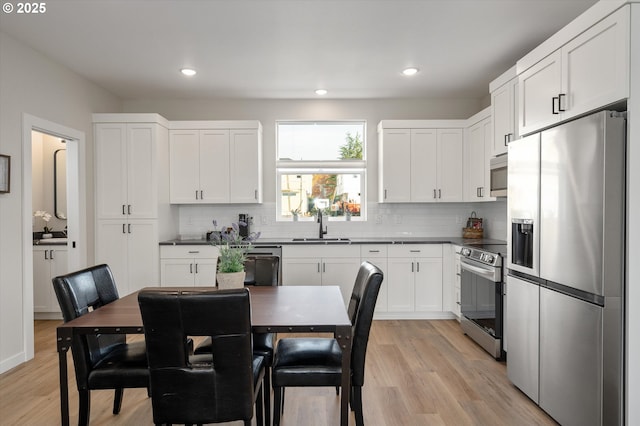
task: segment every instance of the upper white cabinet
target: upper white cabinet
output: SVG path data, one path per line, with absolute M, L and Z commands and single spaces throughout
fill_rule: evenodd
M 518 138 L 518 115 L 516 110 L 518 94 L 518 79 L 516 73 L 516 66 L 514 66 L 490 84 L 491 100 L 492 133 L 491 156 L 496 156 L 507 153 L 507 146 L 509 142 Z
M 170 133 L 170 201 L 174 204 L 256 203 L 262 202 L 262 148 L 261 127 L 259 122 L 238 122 L 239 129 L 229 128 L 234 122 L 172 122 Z
M 492 118 L 490 114 L 490 107 L 475 115 L 469 119 L 470 127 L 468 127 L 465 139 L 465 201 L 492 201 L 496 199 L 490 196 L 489 184 L 490 174 L 489 163 L 492 152 L 492 146 L 493 142 L 492 133 Z
M 380 202 L 454 202 L 463 200 L 463 124 L 456 121 L 452 128 L 438 128 L 438 124 L 444 127 L 445 121 L 433 122 L 418 120 L 385 120 L 378 125 L 379 143 L 379 198 Z
M 158 184 L 156 136 L 160 126 L 153 123 L 95 123 L 96 192 L 100 196 L 96 197 L 97 219 L 148 218 L 156 218 L 158 213 Z
M 543 59 L 524 70 L 519 75 L 518 113 L 519 117 L 519 134 L 525 135 L 556 123 L 626 98 L 629 92 L 629 6 L 626 6 L 586 30 Z M 521 67 L 522 60 L 517 66 Z

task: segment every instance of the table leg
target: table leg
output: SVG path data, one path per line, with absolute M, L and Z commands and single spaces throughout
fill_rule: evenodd
M 69 411 L 68 388 L 68 379 L 67 354 L 72 337 L 69 333 L 69 330 L 61 330 L 60 327 L 57 331 L 57 348 L 59 356 L 60 395 L 61 423 L 62 426 L 69 426 Z
M 350 381 L 351 373 L 350 362 L 351 364 L 352 335 L 352 330 L 350 326 L 338 327 L 336 334 L 336 338 L 342 350 L 342 369 L 341 392 L 340 425 L 343 426 L 348 426 L 349 422 L 349 397 L 351 389 Z

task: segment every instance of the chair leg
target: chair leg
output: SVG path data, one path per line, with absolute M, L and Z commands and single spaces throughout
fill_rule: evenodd
M 362 386 L 356 386 L 352 388 L 352 410 L 355 411 L 356 426 L 363 426 L 364 424 L 363 418 L 362 397 Z
M 115 389 L 114 400 L 113 410 L 113 414 L 116 415 L 120 413 L 122 403 L 123 395 L 123 388 L 117 388 L 119 389 Z
M 284 388 L 278 387 L 273 387 L 274 395 L 273 419 L 273 426 L 280 426 L 280 418 L 282 413 L 282 409 L 283 401 L 282 402 Z
M 269 367 L 266 367 L 265 370 L 263 390 L 264 394 L 264 426 L 271 426 L 271 390 L 270 371 Z
M 79 411 L 78 426 L 89 426 L 90 410 L 90 390 L 79 390 Z
M 264 390 L 263 390 L 261 386 L 258 391 L 258 396 L 257 394 L 255 402 L 256 408 L 256 425 L 259 426 L 263 426 L 264 424 L 263 401 L 263 396 L 262 394 Z M 250 425 L 250 421 L 249 419 L 249 423 Z M 246 420 L 245 423 L 246 425 Z

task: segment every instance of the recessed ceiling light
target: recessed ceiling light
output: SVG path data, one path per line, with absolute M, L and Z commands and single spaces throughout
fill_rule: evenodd
M 194 76 L 196 73 L 197 72 L 193 69 L 188 68 L 184 68 L 180 70 L 183 75 L 188 76 Z
M 412 76 L 419 72 L 418 68 L 412 67 L 411 67 L 403 70 L 402 73 L 406 76 Z
M 320 96 L 326 95 L 329 92 L 325 89 L 317 89 L 316 91 L 315 89 L 315 93 Z

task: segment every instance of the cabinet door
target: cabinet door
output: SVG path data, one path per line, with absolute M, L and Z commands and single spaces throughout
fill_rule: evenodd
M 229 172 L 229 130 L 201 130 L 199 133 L 200 140 L 199 145 L 199 167 L 200 171 L 199 180 L 199 187 L 201 191 L 199 202 L 210 203 L 228 203 L 230 199 Z
M 50 297 L 50 287 L 52 287 L 51 276 L 51 267 L 49 257 L 49 249 L 38 248 L 34 247 L 33 252 L 33 286 L 34 308 L 34 312 L 47 312 L 51 302 Z
M 410 157 L 411 177 L 411 182 L 410 186 L 411 194 L 411 201 L 416 202 L 431 202 L 435 200 L 434 191 L 437 187 L 437 170 L 438 166 L 437 151 L 437 129 L 411 129 L 411 153 Z M 400 167 L 407 167 L 406 164 Z
M 322 285 L 321 268 L 321 260 L 316 258 L 298 258 L 286 259 L 283 259 L 283 285 Z
M 592 27 L 565 45 L 561 50 L 562 58 L 562 82 L 563 92 L 566 96 L 563 107 L 566 111 L 563 118 L 570 116 L 575 116 L 617 101 L 627 97 L 629 92 L 628 79 L 629 63 L 629 15 L 627 9 L 623 8 L 617 12 Z
M 134 292 L 148 286 L 157 286 L 159 282 L 159 242 L 157 221 L 153 220 L 132 220 L 127 225 L 127 232 L 128 272 L 127 276 L 128 288 L 127 294 Z
M 353 290 L 353 288 L 360 264 L 360 258 L 327 258 L 322 260 L 322 285 L 335 285 L 339 286 L 345 303 L 345 307 L 347 307 Z
M 438 196 L 437 200 L 440 202 L 457 202 L 463 200 L 463 174 L 462 170 L 463 158 L 463 134 L 462 129 L 439 129 L 438 132 Z
M 194 263 L 193 259 L 162 259 L 160 263 L 161 265 L 161 286 L 165 287 L 180 286 L 194 286 L 194 275 L 193 271 L 194 267 Z
M 467 182 L 467 189 L 466 200 L 471 201 L 482 201 L 483 190 L 486 193 L 485 180 L 485 171 L 488 167 L 485 160 L 485 128 L 484 121 L 476 124 L 469 128 L 467 144 L 467 150 L 466 154 L 468 159 Z
M 170 202 L 178 204 L 197 203 L 200 197 L 200 187 L 199 178 L 200 174 L 199 165 L 199 133 L 195 130 L 172 130 L 170 133 Z
M 515 107 L 514 100 L 514 91 L 517 78 L 496 89 L 491 95 L 492 114 L 493 126 L 493 137 L 491 147 L 492 156 L 496 156 L 507 152 L 507 143 L 515 138 L 514 131 L 514 111 Z
M 388 258 L 388 312 L 412 312 L 414 309 L 414 278 L 415 265 L 412 259 L 402 258 Z
M 120 296 L 128 295 L 128 273 L 127 266 L 128 262 L 127 241 L 127 224 L 121 220 L 98 220 L 96 226 L 96 235 L 95 256 L 96 264 L 100 264 L 104 263 L 110 266 Z
M 47 286 L 49 293 L 49 301 L 48 312 L 61 312 L 61 311 L 52 283 L 52 278 L 69 273 L 68 262 L 68 252 L 66 248 L 56 248 L 50 253 L 51 261 L 51 274 L 47 284 Z
M 128 218 L 156 218 L 158 206 L 158 183 L 156 137 L 156 124 L 127 124 L 127 131 L 128 138 L 127 149 L 127 213 Z
M 195 266 L 194 271 L 194 282 L 195 286 L 208 286 L 212 287 L 216 285 L 217 259 L 194 259 Z
M 230 130 L 230 162 L 229 177 L 231 190 L 230 193 L 230 203 L 256 203 L 261 202 L 262 160 L 262 151 L 258 130 Z
M 96 190 L 96 206 L 98 219 L 122 219 L 126 216 L 127 200 L 127 146 L 126 142 L 127 136 L 126 125 L 119 123 L 97 123 L 95 127 L 95 148 Z
M 519 77 L 519 104 L 518 108 L 519 120 L 519 135 L 527 134 L 554 123 L 560 119 L 558 104 L 558 97 L 561 92 L 561 52 L 558 50 L 523 72 Z
M 378 168 L 381 172 L 380 181 L 380 202 L 408 202 L 411 198 L 411 137 L 409 129 L 384 129 L 382 133 L 382 151 L 380 155 L 381 166 Z
M 415 311 L 442 311 L 443 303 L 443 299 L 442 286 L 443 282 L 442 265 L 442 258 L 415 258 Z

